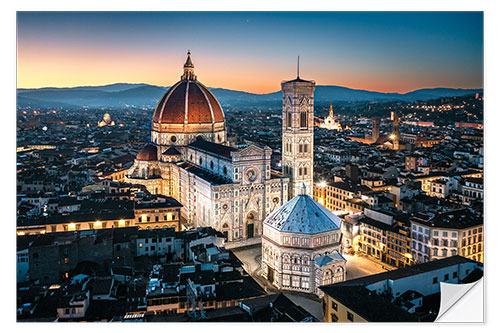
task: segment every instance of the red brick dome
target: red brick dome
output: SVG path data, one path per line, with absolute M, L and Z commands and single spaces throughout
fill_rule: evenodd
M 223 110 L 215 97 L 203 84 L 198 81 L 194 72 L 194 67 L 190 58 L 190 53 L 188 53 L 188 57 L 184 67 L 184 72 L 180 81 L 173 85 L 164 95 L 161 99 L 156 108 L 153 117 L 153 123 L 162 124 L 209 124 L 223 122 L 225 121 Z
M 153 144 L 146 144 L 138 153 L 136 157 L 137 160 L 144 161 L 156 161 L 158 158 L 157 150 L 157 146 Z
M 153 122 L 164 124 L 184 124 L 186 119 L 188 124 L 199 124 L 197 123 L 208 124 L 218 122 L 224 122 L 224 115 L 221 107 L 215 97 L 204 85 L 197 81 L 182 80 L 177 83 L 168 90 L 157 105 L 153 117 Z

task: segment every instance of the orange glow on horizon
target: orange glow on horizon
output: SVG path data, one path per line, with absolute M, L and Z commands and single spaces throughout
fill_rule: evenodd
M 105 85 L 115 83 L 143 83 L 161 86 L 171 86 L 180 79 L 186 54 L 152 54 L 148 52 L 118 52 L 112 49 L 87 50 L 73 45 L 64 48 L 48 45 L 26 45 L 20 44 L 18 48 L 17 81 L 17 88 L 68 87 Z M 259 94 L 264 94 L 279 91 L 281 81 L 295 78 L 294 69 L 275 65 L 272 59 L 243 59 L 229 55 L 223 57 L 193 53 L 192 58 L 199 81 L 209 87 L 236 90 Z M 444 86 L 451 88 L 468 88 L 465 82 L 453 82 L 444 78 L 437 82 L 435 77 L 413 77 L 409 81 L 407 72 L 392 74 L 382 71 L 347 68 L 332 68 L 328 69 L 316 67 L 313 63 L 306 64 L 301 68 L 302 78 L 315 80 L 317 85 L 336 85 L 350 88 L 382 92 L 396 92 L 403 93 L 417 89 Z

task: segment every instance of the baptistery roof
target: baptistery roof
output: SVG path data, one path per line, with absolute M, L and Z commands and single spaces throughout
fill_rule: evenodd
M 337 230 L 341 227 L 341 219 L 307 195 L 302 194 L 295 197 L 271 213 L 264 221 L 264 226 L 268 226 L 283 232 L 307 234 L 314 234 Z
M 199 81 L 194 73 L 194 66 L 190 57 L 190 51 L 188 55 L 184 68 L 184 74 L 181 76 L 181 80 L 172 86 L 162 97 L 155 110 L 153 117 L 153 123 L 166 124 L 211 124 L 225 121 L 223 110 L 214 95 Z

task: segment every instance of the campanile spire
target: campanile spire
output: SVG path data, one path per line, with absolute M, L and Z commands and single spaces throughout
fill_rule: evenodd
M 301 78 L 300 77 L 300 56 L 298 56 L 297 65 L 297 79 Z

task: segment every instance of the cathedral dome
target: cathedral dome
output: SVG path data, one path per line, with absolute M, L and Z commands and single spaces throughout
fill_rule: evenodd
M 161 132 L 162 125 L 191 125 L 199 124 L 206 127 L 207 124 L 221 123 L 225 123 L 224 113 L 219 103 L 215 97 L 203 84 L 198 81 L 194 71 L 194 67 L 188 51 L 188 57 L 184 66 L 184 72 L 180 81 L 173 85 L 162 97 L 155 110 L 153 117 L 153 125 L 156 125 Z M 194 132 L 199 131 L 191 126 L 189 132 Z M 168 126 L 167 132 L 172 132 L 172 126 Z M 185 128 L 179 127 L 179 131 L 185 131 Z
M 157 161 L 158 157 L 157 150 L 157 146 L 156 146 L 152 144 L 146 144 L 138 153 L 136 157 L 137 160 L 144 161 Z

